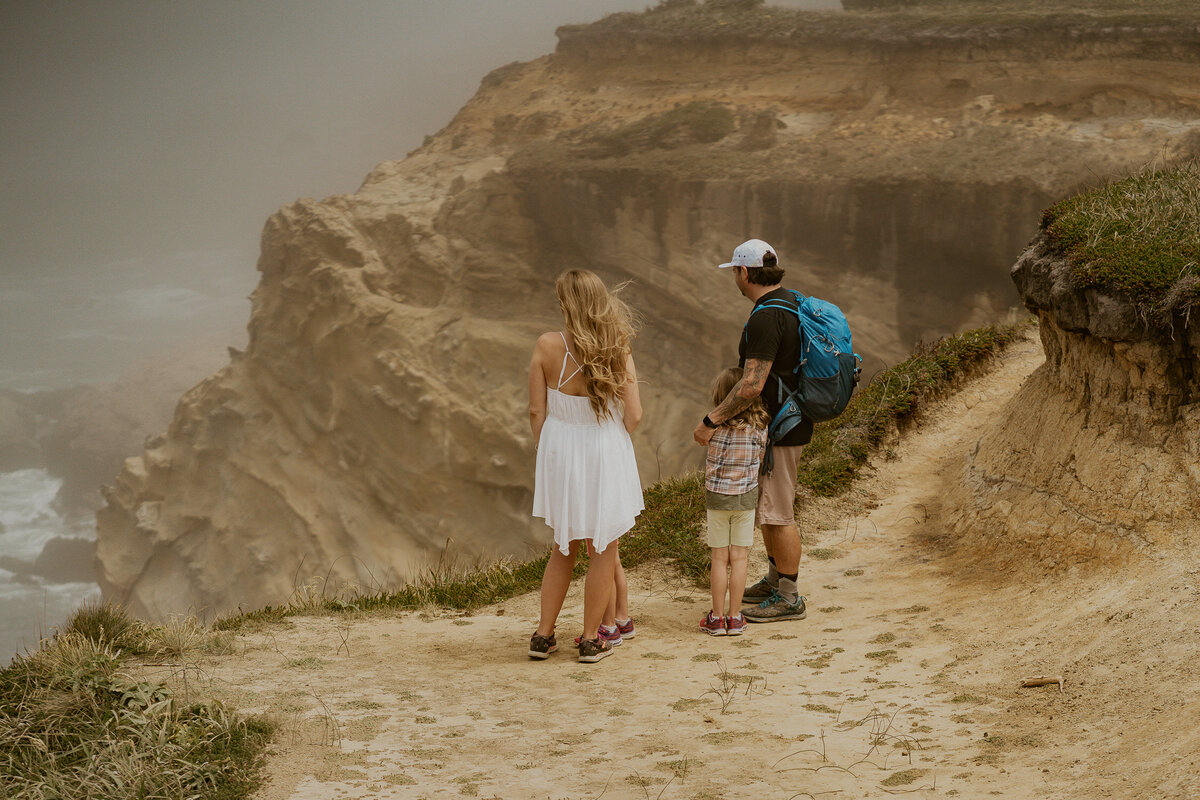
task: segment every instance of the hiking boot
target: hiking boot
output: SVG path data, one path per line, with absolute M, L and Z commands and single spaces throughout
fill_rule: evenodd
M 598 637 L 594 639 L 580 641 L 578 661 L 585 663 L 594 663 L 612 654 L 613 650 L 612 644 Z
M 715 618 L 710 610 L 701 621 L 699 625 L 699 629 L 704 632 L 714 636 L 722 636 L 726 634 L 725 622 L 723 617 L 717 616 Z
M 776 591 L 777 587 L 771 585 L 767 577 L 765 576 L 755 584 L 746 588 L 743 594 L 743 600 L 748 603 L 758 603 L 769 599 Z
M 738 615 L 726 618 L 726 635 L 739 635 L 743 634 L 748 626 L 743 615 L 739 613 Z
M 787 601 L 776 592 L 772 597 L 753 607 L 743 609 L 742 614 L 747 621 L 753 623 L 760 623 L 790 620 L 799 620 L 807 618 L 805 597 L 800 596 L 794 604 Z
M 632 639 L 635 635 L 635 629 L 631 618 L 622 623 L 620 620 L 617 620 L 617 627 L 621 636 L 625 639 Z
M 531 636 L 528 655 L 532 658 L 539 659 L 546 659 L 552 653 L 556 652 L 557 648 L 556 638 L 554 634 L 547 636 L 540 635 L 536 632 Z

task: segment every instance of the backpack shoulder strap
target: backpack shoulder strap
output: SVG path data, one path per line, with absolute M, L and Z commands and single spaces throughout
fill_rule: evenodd
M 762 309 L 773 308 L 787 311 L 798 316 L 800 315 L 799 304 L 803 298 L 803 296 L 793 292 L 797 299 L 794 305 L 786 300 L 777 298 L 773 298 L 758 304 L 752 309 L 751 316 Z

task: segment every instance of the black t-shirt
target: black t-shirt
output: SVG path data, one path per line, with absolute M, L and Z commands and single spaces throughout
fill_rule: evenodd
M 783 309 L 766 308 L 751 314 L 739 343 L 739 366 L 744 367 L 747 358 L 772 362 L 771 371 L 762 391 L 762 396 L 772 420 L 781 407 L 778 382 L 781 378 L 789 391 L 798 388 L 799 373 L 794 372 L 802 355 L 797 315 Z M 784 446 L 796 446 L 808 444 L 812 436 L 813 424 L 805 419 L 776 444 Z M 756 304 L 755 308 L 770 300 L 782 300 L 793 306 L 796 298 L 790 291 L 780 288 L 762 296 Z

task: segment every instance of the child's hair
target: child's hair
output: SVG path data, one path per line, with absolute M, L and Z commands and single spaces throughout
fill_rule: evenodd
M 760 396 L 756 397 L 747 408 L 737 415 L 722 424 L 738 428 L 767 427 L 769 420 L 769 416 Z M 718 405 L 726 398 L 743 376 L 743 369 L 739 367 L 731 367 L 719 374 L 713 385 L 713 404 Z

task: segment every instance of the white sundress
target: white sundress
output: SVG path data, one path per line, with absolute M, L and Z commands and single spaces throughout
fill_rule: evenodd
M 632 442 L 624 427 L 622 411 L 618 403 L 610 406 L 612 414 L 604 420 L 598 419 L 587 396 L 573 396 L 560 391 L 563 384 L 583 369 L 568 349 L 564 357 L 557 388 L 547 388 L 547 415 L 537 448 L 533 516 L 544 520 L 554 531 L 555 544 L 564 555 L 569 554 L 569 541 L 589 538 L 597 551 L 603 552 L 609 544 L 633 527 L 636 516 L 645 508 Z M 564 378 L 568 356 L 577 364 L 575 372 Z

